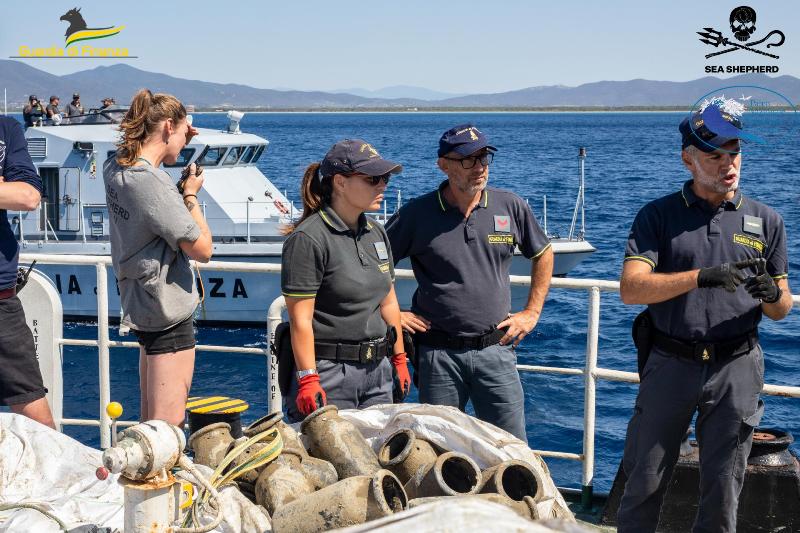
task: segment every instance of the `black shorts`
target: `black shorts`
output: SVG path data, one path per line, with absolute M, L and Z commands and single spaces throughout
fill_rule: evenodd
M 0 301 L 0 403 L 7 405 L 26 404 L 44 397 L 47 391 L 44 387 L 42 377 L 36 356 L 36 350 L 32 333 L 27 325 L 23 308 L 19 298 L 15 296 Z
M 141 331 L 133 330 L 138 339 L 138 343 L 144 347 L 145 354 L 150 355 L 156 355 L 168 353 L 172 353 L 193 348 L 196 344 L 193 320 L 193 314 L 180 323 L 166 330 L 160 331 Z

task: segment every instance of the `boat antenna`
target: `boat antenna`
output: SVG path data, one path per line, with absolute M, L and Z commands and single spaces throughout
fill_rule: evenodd
M 585 233 L 585 218 L 584 195 L 584 179 L 585 167 L 586 151 L 585 147 L 580 147 L 578 156 L 579 162 L 579 188 L 568 237 L 568 240 L 572 240 L 575 233 L 575 228 L 579 211 L 580 209 L 581 221 L 581 226 L 580 231 L 577 236 L 577 240 L 583 240 Z

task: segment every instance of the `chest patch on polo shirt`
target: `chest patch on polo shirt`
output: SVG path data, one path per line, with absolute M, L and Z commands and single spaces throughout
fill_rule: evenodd
M 748 236 L 740 234 L 733 234 L 733 242 L 744 245 L 754 249 L 763 254 L 765 248 L 765 244 L 758 240 Z
M 756 217 L 748 215 L 744 215 L 742 224 L 743 224 L 742 230 L 747 233 L 760 236 L 762 233 L 762 220 L 760 217 Z
M 381 263 L 378 268 L 381 273 L 386 273 L 390 272 L 390 267 L 388 262 L 384 262 L 386 263 Z
M 494 215 L 494 228 L 495 232 L 511 233 L 510 217 L 506 215 Z
M 514 236 L 510 234 L 489 234 L 487 237 L 488 242 L 491 244 L 501 244 L 514 245 Z
M 389 258 L 388 253 L 385 242 L 381 241 L 379 242 L 375 242 L 374 245 L 377 255 L 380 260 L 386 260 Z

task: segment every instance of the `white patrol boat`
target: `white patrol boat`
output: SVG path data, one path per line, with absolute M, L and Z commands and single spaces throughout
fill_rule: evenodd
M 107 158 L 114 157 L 119 136 L 118 125 L 127 110 L 120 107 L 98 111 L 60 124 L 28 128 L 25 134 L 32 159 L 43 181 L 44 191 L 40 208 L 31 212 L 8 212 L 9 219 L 20 243 L 22 253 L 54 255 L 110 255 L 109 216 L 102 175 L 103 165 Z M 229 128 L 223 131 L 203 128 L 182 151 L 177 162 L 164 168 L 177 182 L 183 167 L 194 162 L 203 166 L 205 181 L 198 198 L 214 239 L 213 258 L 218 261 L 280 264 L 283 236 L 280 229 L 298 214 L 293 205 L 256 166 L 269 141 L 256 135 L 241 132 L 238 125 L 244 114 L 233 111 L 228 114 Z M 246 272 L 229 272 L 200 266 L 198 273 L 198 287 L 203 299 L 196 319 L 203 323 L 264 323 L 264 304 L 280 294 L 279 278 Z M 91 319 L 97 316 L 94 266 L 41 264 L 36 267 L 50 278 L 61 296 L 65 319 Z M 552 238 L 555 260 L 554 274 L 562 276 L 596 250 L 578 232 L 574 239 L 571 230 L 569 238 Z M 416 284 L 406 280 L 397 285 L 401 305 L 409 305 Z M 520 255 L 512 264 L 512 274 L 530 275 L 530 262 Z M 109 293 L 109 316 L 113 319 L 120 316 L 118 291 L 111 289 Z M 514 288 L 514 304 L 524 304 L 527 289 Z M 574 228 L 583 189 L 582 178 L 573 223 Z

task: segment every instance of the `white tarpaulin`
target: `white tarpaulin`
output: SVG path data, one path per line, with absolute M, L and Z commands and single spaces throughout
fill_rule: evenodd
M 452 408 L 413 404 L 374 406 L 362 411 L 344 410 L 339 413 L 355 424 L 376 450 L 389 435 L 401 428 L 412 429 L 417 435 L 443 448 L 467 454 L 483 469 L 508 459 L 518 459 L 530 463 L 545 481 L 544 495 L 537 504 L 539 516 L 562 519 L 554 523 L 533 524 L 505 508 L 481 501 L 444 501 L 415 508 L 369 524 L 368 530 L 392 532 L 408 531 L 409 526 L 415 531 L 464 531 L 455 524 L 469 524 L 465 529 L 488 531 L 577 531 L 573 516 L 551 479 L 545 462 L 514 436 Z M 71 528 L 84 524 L 95 524 L 115 529 L 123 527 L 123 491 L 114 475 L 103 481 L 96 480 L 95 471 L 101 464 L 101 452 L 83 445 L 71 438 L 18 415 L 0 413 L 0 504 L 35 502 L 41 504 Z M 270 531 L 269 521 L 260 508 L 250 503 L 232 486 L 221 490 L 225 520 L 216 530 L 230 533 Z M 60 529 L 53 520 L 32 509 L 16 509 L 0 512 L 0 532 L 56 532 Z

